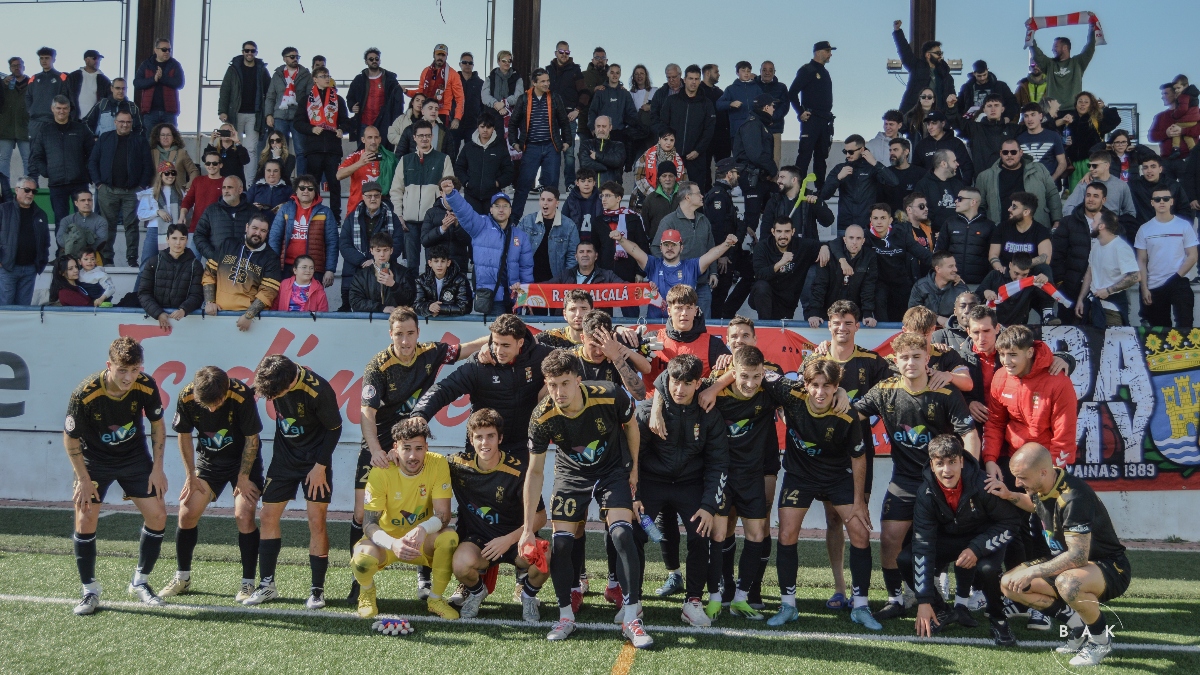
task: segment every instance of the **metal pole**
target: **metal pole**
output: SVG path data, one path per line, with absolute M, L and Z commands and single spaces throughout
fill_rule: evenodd
M 487 45 L 487 68 L 486 73 L 489 75 L 494 67 L 495 49 L 495 39 L 497 4 L 497 0 L 489 0 L 488 4 L 491 8 L 489 18 L 490 26 L 486 41 Z
M 131 0 L 122 0 L 121 4 L 123 16 L 123 30 L 121 39 L 122 51 L 122 76 L 127 82 L 126 86 L 128 91 L 133 91 L 129 82 L 129 45 L 131 25 Z
M 209 31 L 208 19 L 210 10 L 211 0 L 203 0 L 202 7 L 200 42 L 200 55 L 199 59 L 200 69 L 198 80 L 196 131 L 196 156 L 202 158 L 201 132 L 203 103 L 203 95 L 205 80 L 207 76 L 206 55 Z

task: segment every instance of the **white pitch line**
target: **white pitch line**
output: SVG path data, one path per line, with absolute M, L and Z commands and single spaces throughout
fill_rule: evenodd
M 726 628 L 722 627 L 701 628 L 679 625 L 654 625 L 647 627 L 651 633 L 665 633 L 703 635 L 719 635 L 729 637 L 761 637 L 796 640 L 853 641 L 957 645 L 994 647 L 994 643 L 986 638 L 946 637 L 922 638 L 906 635 L 883 635 Z M 100 608 L 136 609 L 145 611 L 178 612 L 202 612 L 232 614 L 251 616 L 276 616 L 343 619 L 367 623 L 354 613 L 328 610 L 320 611 L 238 606 L 198 605 L 172 603 L 159 607 L 148 606 L 138 602 L 105 600 Z M 450 620 L 429 616 L 402 616 L 382 613 L 375 618 L 404 618 L 412 623 L 458 624 L 519 628 L 551 628 L 555 622 L 545 621 L 530 623 L 519 621 L 488 619 L 466 619 Z M 1200 646 L 1142 643 L 1128 643 L 1117 641 L 1112 644 L 1116 650 L 1134 651 L 1200 653 Z M 24 595 L 0 594 L 0 601 L 40 604 L 75 605 L 78 601 L 74 599 Z M 579 628 L 604 632 L 616 632 L 619 628 L 613 623 L 579 623 Z M 1020 641 L 1020 648 L 1045 649 L 1057 647 L 1062 643 L 1047 641 Z

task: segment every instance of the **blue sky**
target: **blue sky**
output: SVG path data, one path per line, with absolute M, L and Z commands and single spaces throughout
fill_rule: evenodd
M 634 64 L 645 63 L 657 85 L 667 62 L 720 64 L 723 85 L 735 77 L 733 66 L 738 60 L 774 60 L 781 79 L 789 83 L 797 68 L 810 59 L 812 43 L 825 38 L 839 48 L 830 66 L 834 84 L 836 135 L 875 135 L 883 111 L 898 104 L 905 80 L 885 73 L 885 60 L 896 55 L 890 35 L 892 20 L 900 18 L 908 25 L 909 3 L 905 0 L 844 0 L 837 2 L 742 0 L 731 2 L 648 3 L 643 0 L 606 0 L 602 3 L 543 0 L 540 60 L 548 63 L 557 39 L 570 41 L 575 60 L 585 65 L 597 44 L 628 73 Z M 361 54 L 368 45 L 382 49 L 384 66 L 407 78 L 417 78 L 437 42 L 447 42 L 456 63 L 459 51 L 472 50 L 480 67 L 485 63 L 485 2 L 481 0 L 442 0 L 443 23 L 435 0 L 303 0 L 303 14 L 300 0 L 215 0 L 209 78 L 219 81 L 230 58 L 238 54 L 242 40 L 253 39 L 272 68 L 280 63 L 280 50 L 288 44 L 297 47 L 305 61 L 318 52 L 327 56 L 335 78 L 350 79 L 363 67 Z M 1146 0 L 1136 3 L 1107 0 L 1037 0 L 1036 13 L 1046 15 L 1089 9 L 1100 16 L 1109 44 L 1099 47 L 1084 79 L 1085 87 L 1109 103 L 1138 103 L 1143 135 L 1161 106 L 1157 86 L 1182 72 L 1200 82 L 1200 52 L 1195 47 L 1200 5 L 1196 0 Z M 58 68 L 71 71 L 81 64 L 83 50 L 95 47 L 107 56 L 101 68 L 111 75 L 120 73 L 118 3 L 93 3 L 0 5 L 6 25 L 29 27 L 5 32 L 4 56 L 23 55 L 29 69 L 37 69 L 35 50 L 44 43 L 59 49 Z M 948 58 L 961 58 L 967 66 L 980 57 L 1011 86 L 1026 73 L 1027 53 L 1022 48 L 1028 2 L 1009 0 L 1005 2 L 940 2 L 937 32 Z M 175 47 L 188 75 L 180 124 L 185 131 L 196 129 L 199 50 L 200 1 L 181 0 L 177 6 Z M 510 47 L 512 0 L 497 0 L 496 50 Z M 1078 52 L 1087 37 L 1084 26 L 1039 32 L 1044 49 L 1057 33 L 1070 36 Z M 215 126 L 216 89 L 206 90 L 202 129 Z M 797 122 L 790 116 L 785 138 L 798 135 Z M 53 30 L 36 30 L 57 21 Z

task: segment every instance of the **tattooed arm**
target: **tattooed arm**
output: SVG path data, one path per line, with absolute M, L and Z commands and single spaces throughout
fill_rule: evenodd
M 1138 285 L 1140 277 L 1140 272 L 1130 272 L 1115 283 L 1105 289 L 1105 298 L 1119 292 L 1132 288 Z
M 266 306 L 262 300 L 256 297 L 252 302 L 250 306 L 243 315 L 245 318 L 250 319 L 257 317 L 262 310 L 266 309 Z
M 1091 533 L 1077 533 L 1067 532 L 1065 535 L 1067 547 L 1066 551 L 1043 563 L 1031 566 L 1028 574 L 1044 578 L 1052 578 L 1068 570 L 1081 568 L 1087 564 L 1090 547 Z
M 640 401 L 645 399 L 647 393 L 645 385 L 640 375 L 633 367 L 628 359 L 623 357 L 614 362 L 614 365 L 621 377 L 624 385 L 634 399 Z
M 363 532 L 366 537 L 370 538 L 374 533 L 380 529 L 379 523 L 381 516 L 381 512 L 376 511 L 366 510 L 363 517 Z
M 246 438 L 239 470 L 238 481 L 234 496 L 240 495 L 249 499 L 253 502 L 257 502 L 260 492 L 257 485 L 252 481 L 250 475 L 258 457 L 261 442 L 257 433 Z

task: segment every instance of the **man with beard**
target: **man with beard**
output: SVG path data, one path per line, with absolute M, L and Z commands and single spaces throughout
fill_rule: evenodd
M 219 310 L 245 312 L 236 322 L 239 331 L 248 331 L 252 321 L 263 310 L 273 306 L 278 293 L 281 279 L 279 254 L 268 247 L 266 241 L 270 226 L 269 215 L 258 213 L 246 225 L 244 238 L 228 238 L 217 250 L 216 255 L 208 259 L 202 283 L 205 300 L 205 314 L 215 316 Z
M 875 203 L 870 210 L 870 229 L 866 234 L 866 244 L 873 248 L 878 259 L 879 279 L 884 282 L 875 285 L 874 309 L 877 321 L 899 321 L 908 307 L 908 301 L 914 281 L 910 261 L 914 259 L 927 266 L 933 258 L 930 250 L 922 246 L 913 238 L 911 227 L 894 227 L 890 207 L 884 203 Z M 830 246 L 832 255 L 836 258 L 845 277 L 856 275 L 856 269 L 846 260 L 847 252 L 842 243 L 836 240 Z
M 883 187 L 885 199 L 895 212 L 901 210 L 904 199 L 916 190 L 916 185 L 927 173 L 927 169 L 910 164 L 911 144 L 907 138 L 898 137 L 891 140 L 887 146 L 890 165 L 887 170 L 896 176 L 897 184 Z

